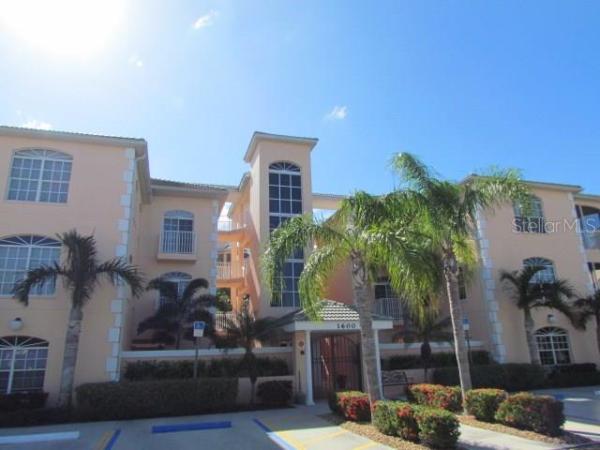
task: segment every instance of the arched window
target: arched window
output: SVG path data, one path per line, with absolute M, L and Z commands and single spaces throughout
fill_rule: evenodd
M 163 228 L 161 234 L 161 251 L 164 253 L 188 254 L 195 253 L 194 215 L 188 211 L 176 210 L 165 212 L 163 223 Z
M 269 225 L 271 232 L 291 217 L 301 215 L 303 210 L 302 205 L 301 170 L 297 165 L 287 162 L 276 162 L 269 165 Z M 300 307 L 300 300 L 298 292 L 298 281 L 304 266 L 304 257 L 302 249 L 298 249 L 286 261 L 283 266 L 281 276 L 281 298 L 272 298 L 272 306 Z
M 543 269 L 537 272 L 531 280 L 530 282 L 538 284 L 553 283 L 556 279 L 555 273 L 554 266 L 552 261 L 544 258 L 537 257 L 533 257 L 524 260 L 522 264 L 526 267 L 531 266 L 542 267 Z
M 11 296 L 15 284 L 25 278 L 27 271 L 44 265 L 50 265 L 60 260 L 60 250 L 61 245 L 59 241 L 42 236 L 32 235 L 18 236 L 8 237 L 0 239 L 0 296 Z M 55 282 L 48 282 L 41 286 L 37 286 L 32 289 L 31 294 L 39 296 L 49 296 L 54 294 L 55 290 Z
M 570 364 L 571 360 L 570 353 L 570 347 L 568 335 L 565 330 L 557 327 L 546 327 L 540 329 L 535 332 L 535 337 L 540 359 L 542 365 L 555 365 Z
M 32 201 L 56 203 L 67 203 L 72 164 L 72 157 L 64 153 L 50 150 L 38 149 L 16 151 L 13 157 L 8 192 L 8 200 Z
M 28 391 L 39 391 L 43 389 L 44 379 L 48 353 L 48 342 L 44 340 L 33 337 L 21 336 L 6 336 L 0 338 L 0 394 Z
M 162 275 L 161 278 L 167 281 L 174 283 L 177 287 L 178 294 L 182 295 L 186 288 L 189 284 L 193 277 L 190 274 L 182 272 L 170 272 Z M 170 300 L 160 295 L 159 300 L 159 308 L 166 304 Z
M 516 231 L 522 232 L 541 233 L 545 233 L 544 221 L 544 217 L 541 200 L 537 197 L 532 197 L 527 212 L 521 203 L 514 203 L 513 206 L 515 218 L 514 224 Z

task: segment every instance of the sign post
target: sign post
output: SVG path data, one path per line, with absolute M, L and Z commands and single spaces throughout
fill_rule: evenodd
M 193 321 L 193 335 L 195 342 L 195 356 L 193 370 L 193 378 L 196 379 L 198 374 L 199 345 L 199 338 L 203 336 L 206 323 L 203 321 Z

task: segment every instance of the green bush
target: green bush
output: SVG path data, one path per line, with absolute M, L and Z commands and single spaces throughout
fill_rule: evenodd
M 284 406 L 290 403 L 292 396 L 292 382 L 287 380 L 273 380 L 259 383 L 257 389 L 257 395 L 261 400 L 262 403 L 269 406 Z
M 419 430 L 419 438 L 422 443 L 433 448 L 454 448 L 458 440 L 460 433 L 458 420 L 455 415 L 448 411 L 437 408 L 431 408 L 419 406 L 415 408 L 415 415 Z
M 418 433 L 419 431 L 414 411 L 414 406 L 409 403 L 396 401 L 378 401 L 373 408 L 373 414 L 372 421 L 374 426 L 383 434 L 400 437 L 407 440 L 414 441 L 418 440 Z
M 183 360 L 181 361 L 138 361 L 127 364 L 124 373 L 124 380 L 131 381 L 192 378 L 193 374 L 193 360 Z M 221 359 L 213 359 L 207 362 L 201 360 L 199 363 L 198 372 L 200 377 L 248 377 L 247 368 L 241 363 L 242 359 L 226 358 Z M 287 362 L 282 359 L 278 358 L 258 357 L 257 362 L 258 376 L 262 377 L 267 376 L 278 376 L 291 375 Z
M 501 403 L 496 413 L 495 418 L 498 422 L 521 429 L 530 430 L 543 434 L 551 436 L 556 436 L 561 434 L 561 428 L 565 420 L 562 403 L 549 396 L 538 396 L 528 393 L 519 393 L 510 396 Z
M 495 415 L 499 406 L 508 396 L 507 392 L 501 389 L 487 388 L 480 389 L 475 389 L 471 390 L 466 393 L 465 404 L 467 412 L 475 417 L 476 419 L 487 422 L 494 422 Z
M 545 375 L 544 370 L 541 366 L 530 364 L 522 364 L 511 363 L 507 364 L 492 364 L 484 366 L 471 366 L 471 373 L 472 383 L 474 388 L 497 388 L 512 391 L 529 390 L 543 387 Z M 456 368 L 438 368 L 434 370 L 433 377 L 434 383 L 449 386 L 454 386 L 459 384 L 458 372 Z
M 149 417 L 198 414 L 231 410 L 236 402 L 238 390 L 238 379 L 206 379 L 195 380 L 159 380 L 132 382 L 123 382 L 91 383 L 80 385 L 76 390 L 78 413 L 83 418 L 89 420 L 120 420 Z
M 588 386 L 600 384 L 600 372 L 597 371 L 595 363 L 584 363 L 580 364 L 573 364 L 554 367 L 548 374 L 546 379 L 545 386 L 554 388 L 559 387 L 584 386 Z
M 397 355 L 381 360 L 381 364 L 382 370 L 404 370 L 424 368 L 424 362 L 419 355 Z M 433 353 L 429 362 L 429 367 L 456 367 L 456 358 L 454 353 L 448 352 L 443 352 L 439 353 Z M 471 357 L 474 365 L 485 365 L 494 362 L 488 351 L 481 350 L 471 352 Z
M 80 420 L 72 410 L 67 408 L 41 408 L 39 409 L 21 409 L 13 411 L 5 412 L 0 413 L 0 428 L 31 426 L 36 426 L 63 423 L 71 422 Z
M 333 391 L 328 394 L 328 405 L 331 411 L 335 414 L 342 415 L 342 412 L 340 408 L 338 394 L 340 393 L 338 392 Z
M 367 394 L 359 391 L 340 391 L 335 394 L 336 402 L 336 408 L 347 420 L 360 422 L 369 421 L 371 417 L 370 402 Z
M 4 394 L 0 394 L 0 412 L 8 412 L 26 409 L 36 409 L 44 407 L 49 393 L 43 392 L 18 392 L 20 393 Z
M 450 387 L 432 384 L 417 384 L 409 386 L 408 391 L 409 399 L 420 405 L 439 408 L 451 411 L 459 411 L 462 409 L 461 392 L 459 387 Z

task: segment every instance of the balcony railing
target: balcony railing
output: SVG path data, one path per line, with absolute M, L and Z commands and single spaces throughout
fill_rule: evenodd
M 215 314 L 215 328 L 218 330 L 225 330 L 228 321 L 236 321 L 236 314 L 233 312 L 227 312 L 217 311 Z
M 218 222 L 218 231 L 226 232 L 233 231 L 245 228 L 246 226 L 247 225 L 241 223 L 235 222 L 230 219 L 219 219 Z
M 239 264 L 228 262 L 217 262 L 217 279 L 223 280 L 241 278 L 245 276 L 247 269 L 247 263 L 245 260 L 243 264 Z
M 403 311 L 403 306 L 401 300 L 397 298 L 380 298 L 375 300 L 375 305 L 374 312 L 379 315 L 390 317 L 395 321 L 403 321 L 404 316 Z
M 171 254 L 194 254 L 196 249 L 196 244 L 195 233 L 192 231 L 162 231 L 160 235 L 159 249 L 160 253 Z
M 600 250 L 600 214 L 592 214 L 584 216 L 580 219 L 580 226 L 584 247 L 584 248 L 589 249 L 595 249 Z

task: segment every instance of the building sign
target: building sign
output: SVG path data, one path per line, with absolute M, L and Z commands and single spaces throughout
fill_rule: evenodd
M 342 330 L 356 330 L 360 329 L 359 324 L 356 322 L 337 322 L 336 324 L 336 328 Z

